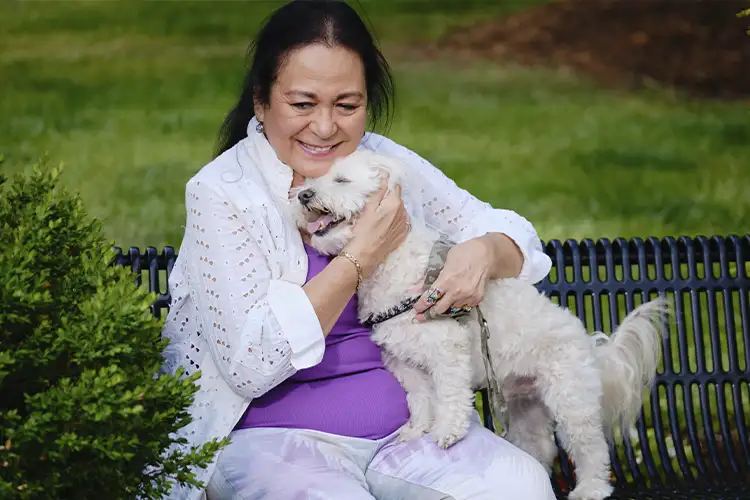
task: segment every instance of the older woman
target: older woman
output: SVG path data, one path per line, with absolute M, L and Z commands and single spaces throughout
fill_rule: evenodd
M 393 87 L 388 67 L 362 20 L 347 3 L 331 1 L 294 1 L 275 11 L 256 38 L 253 60 L 239 99 L 224 123 L 218 156 L 189 181 L 186 192 L 186 231 L 169 285 L 173 300 L 163 333 L 173 340 L 167 353 L 167 369 L 201 370 L 200 388 L 190 412 L 194 421 L 181 433 L 191 445 L 229 436 L 231 441 L 209 469 L 196 471 L 211 499 L 497 499 L 550 500 L 554 498 L 547 472 L 531 457 L 481 426 L 477 416 L 466 438 L 447 450 L 439 448 L 428 437 L 400 443 L 395 434 L 409 416 L 404 390 L 383 365 L 379 349 L 369 338 L 369 330 L 356 320 L 356 287 L 361 274 L 366 275 L 403 241 L 409 229 L 407 213 L 437 228 L 456 242 L 435 285 L 445 293 L 435 305 L 423 299 L 415 306 L 421 317 L 429 306 L 438 314 L 450 307 L 479 304 L 487 279 L 517 276 L 535 282 L 545 277 L 551 265 L 531 224 L 512 211 L 495 209 L 473 197 L 422 158 L 397 143 L 365 129 L 390 113 Z M 324 175 L 334 160 L 363 147 L 403 159 L 420 183 L 374 196 L 355 226 L 356 236 L 343 256 L 328 258 L 311 249 L 287 212 L 289 190 L 307 178 Z M 173 498 L 199 498 L 202 492 L 175 488 Z

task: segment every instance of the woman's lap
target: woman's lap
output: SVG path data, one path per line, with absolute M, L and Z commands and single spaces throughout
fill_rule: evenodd
M 237 499 L 310 500 L 371 500 L 475 500 L 494 499 L 555 500 L 550 481 L 543 467 L 528 455 L 482 427 L 477 416 L 467 437 L 447 450 L 437 447 L 429 437 L 400 444 L 392 437 L 377 441 L 339 437 L 313 431 L 281 429 L 252 429 L 232 433 L 232 443 L 222 452 L 208 491 L 209 500 Z
M 382 500 L 428 499 L 483 500 L 496 499 L 555 500 L 550 479 L 543 467 L 529 455 L 482 427 L 477 415 L 467 436 L 447 450 L 437 447 L 429 437 L 404 443 L 392 442 L 384 446 L 370 463 L 366 476 L 376 497 Z M 442 496 L 429 496 L 427 490 L 437 492 Z
M 277 500 L 331 500 L 335 499 L 372 500 L 363 471 L 372 453 L 367 448 L 366 440 L 345 440 L 331 435 L 296 429 L 247 429 L 231 433 L 232 441 L 221 453 L 207 492 L 208 500 Z

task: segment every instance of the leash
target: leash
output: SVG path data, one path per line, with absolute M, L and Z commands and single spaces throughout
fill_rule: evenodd
M 480 327 L 480 337 L 482 356 L 488 383 L 487 390 L 489 396 L 490 414 L 493 419 L 500 424 L 502 430 L 500 435 L 505 437 L 508 429 L 507 404 L 502 393 L 499 388 L 492 364 L 488 345 L 490 330 L 487 322 L 480 308 L 476 307 L 477 316 Z M 448 252 L 454 244 L 439 238 L 433 245 L 429 256 L 424 285 L 425 290 L 429 289 L 435 282 L 443 268 Z M 371 327 L 404 313 L 411 309 L 421 296 L 406 299 L 397 305 L 383 312 L 370 315 L 362 322 L 366 326 Z M 465 321 L 470 312 L 466 311 L 458 311 L 454 313 L 445 313 L 439 317 L 450 317 L 459 321 Z
M 364 326 L 371 327 L 404 313 L 411 309 L 415 303 L 419 300 L 421 296 L 410 298 L 403 301 L 397 305 L 383 312 L 371 314 L 362 322 Z
M 487 378 L 487 391 L 489 396 L 490 414 L 493 419 L 498 422 L 502 430 L 500 436 L 506 437 L 508 427 L 507 404 L 503 395 L 499 388 L 491 360 L 488 344 L 490 333 L 488 324 L 480 307 L 475 307 L 480 328 L 480 338 L 483 361 Z M 454 245 L 450 242 L 440 239 L 433 244 L 428 263 L 428 267 L 424 285 L 424 289 L 428 289 L 433 285 L 443 268 L 448 252 Z M 459 321 L 466 321 L 470 312 L 462 311 L 448 315 Z
M 505 437 L 508 431 L 508 425 L 507 404 L 502 392 L 499 388 L 492 363 L 488 345 L 490 334 L 490 330 L 480 307 L 476 307 L 478 319 L 480 326 L 480 333 L 482 356 L 487 377 L 487 390 L 489 398 L 490 412 L 491 417 L 499 423 L 501 429 L 500 436 Z
M 428 261 L 423 289 L 427 289 L 432 285 L 439 275 L 452 244 L 439 239 L 434 243 L 429 256 Z M 405 300 L 385 311 L 371 314 L 362 322 L 364 326 L 370 327 L 393 318 L 412 309 L 414 304 L 421 298 L 421 295 L 405 299 Z M 446 313 L 441 316 L 457 318 L 467 314 L 463 311 L 459 311 L 455 313 Z

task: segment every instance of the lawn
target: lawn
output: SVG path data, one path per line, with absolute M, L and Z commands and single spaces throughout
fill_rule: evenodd
M 609 91 L 562 71 L 522 68 L 447 57 L 424 60 L 407 48 L 482 16 L 523 7 L 527 0 L 487 7 L 488 2 L 412 2 L 392 1 L 362 2 L 394 68 L 398 88 L 397 113 L 389 136 L 423 155 L 473 193 L 495 205 L 515 209 L 534 222 L 543 239 L 746 232 L 750 226 L 750 132 L 747 123 L 747 103 L 690 102 L 663 90 L 635 94 Z M 105 221 L 105 232 L 121 246 L 180 245 L 185 181 L 210 159 L 219 125 L 233 101 L 242 76 L 244 52 L 252 30 L 278 2 L 125 2 L 5 2 L 0 7 L 0 45 L 5 47 L 0 55 L 0 154 L 4 154 L 3 172 L 20 169 L 44 153 L 67 166 L 65 181 L 82 195 L 91 212 Z
M 432 161 L 461 185 L 495 206 L 514 209 L 533 221 L 542 239 L 747 233 L 750 229 L 750 132 L 747 102 L 694 102 L 662 88 L 632 94 L 608 90 L 561 70 L 524 68 L 445 56 L 426 59 L 410 48 L 481 17 L 515 10 L 540 0 L 517 0 L 506 3 L 438 1 L 362 0 L 396 75 L 398 112 L 388 135 Z M 0 2 L 0 153 L 2 173 L 21 171 L 43 154 L 66 165 L 65 183 L 80 193 L 91 213 L 104 220 L 104 232 L 120 246 L 179 246 L 184 222 L 184 185 L 211 157 L 219 125 L 234 100 L 243 75 L 245 47 L 256 26 L 279 2 L 65 2 Z

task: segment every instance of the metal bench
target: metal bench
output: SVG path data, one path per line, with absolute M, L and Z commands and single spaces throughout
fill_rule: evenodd
M 617 437 L 610 447 L 616 499 L 750 499 L 750 339 L 750 235 L 724 237 L 666 238 L 566 241 L 551 240 L 544 246 L 553 263 L 552 273 L 538 286 L 541 290 L 576 313 L 591 330 L 608 332 L 637 304 L 660 293 L 666 294 L 673 306 L 674 314 L 664 346 L 664 360 L 655 384 L 629 440 Z M 135 247 L 124 253 L 120 248 L 114 263 L 131 267 L 137 274 L 137 282 L 160 294 L 151 309 L 158 318 L 169 303 L 166 280 L 177 257 L 174 249 L 168 246 L 160 252 L 150 247 L 143 254 Z M 573 467 L 561 448 L 553 481 L 559 498 L 565 498 L 574 484 Z M 492 430 L 493 425 L 483 404 L 484 424 Z M 142 282 L 145 271 L 147 282 Z

